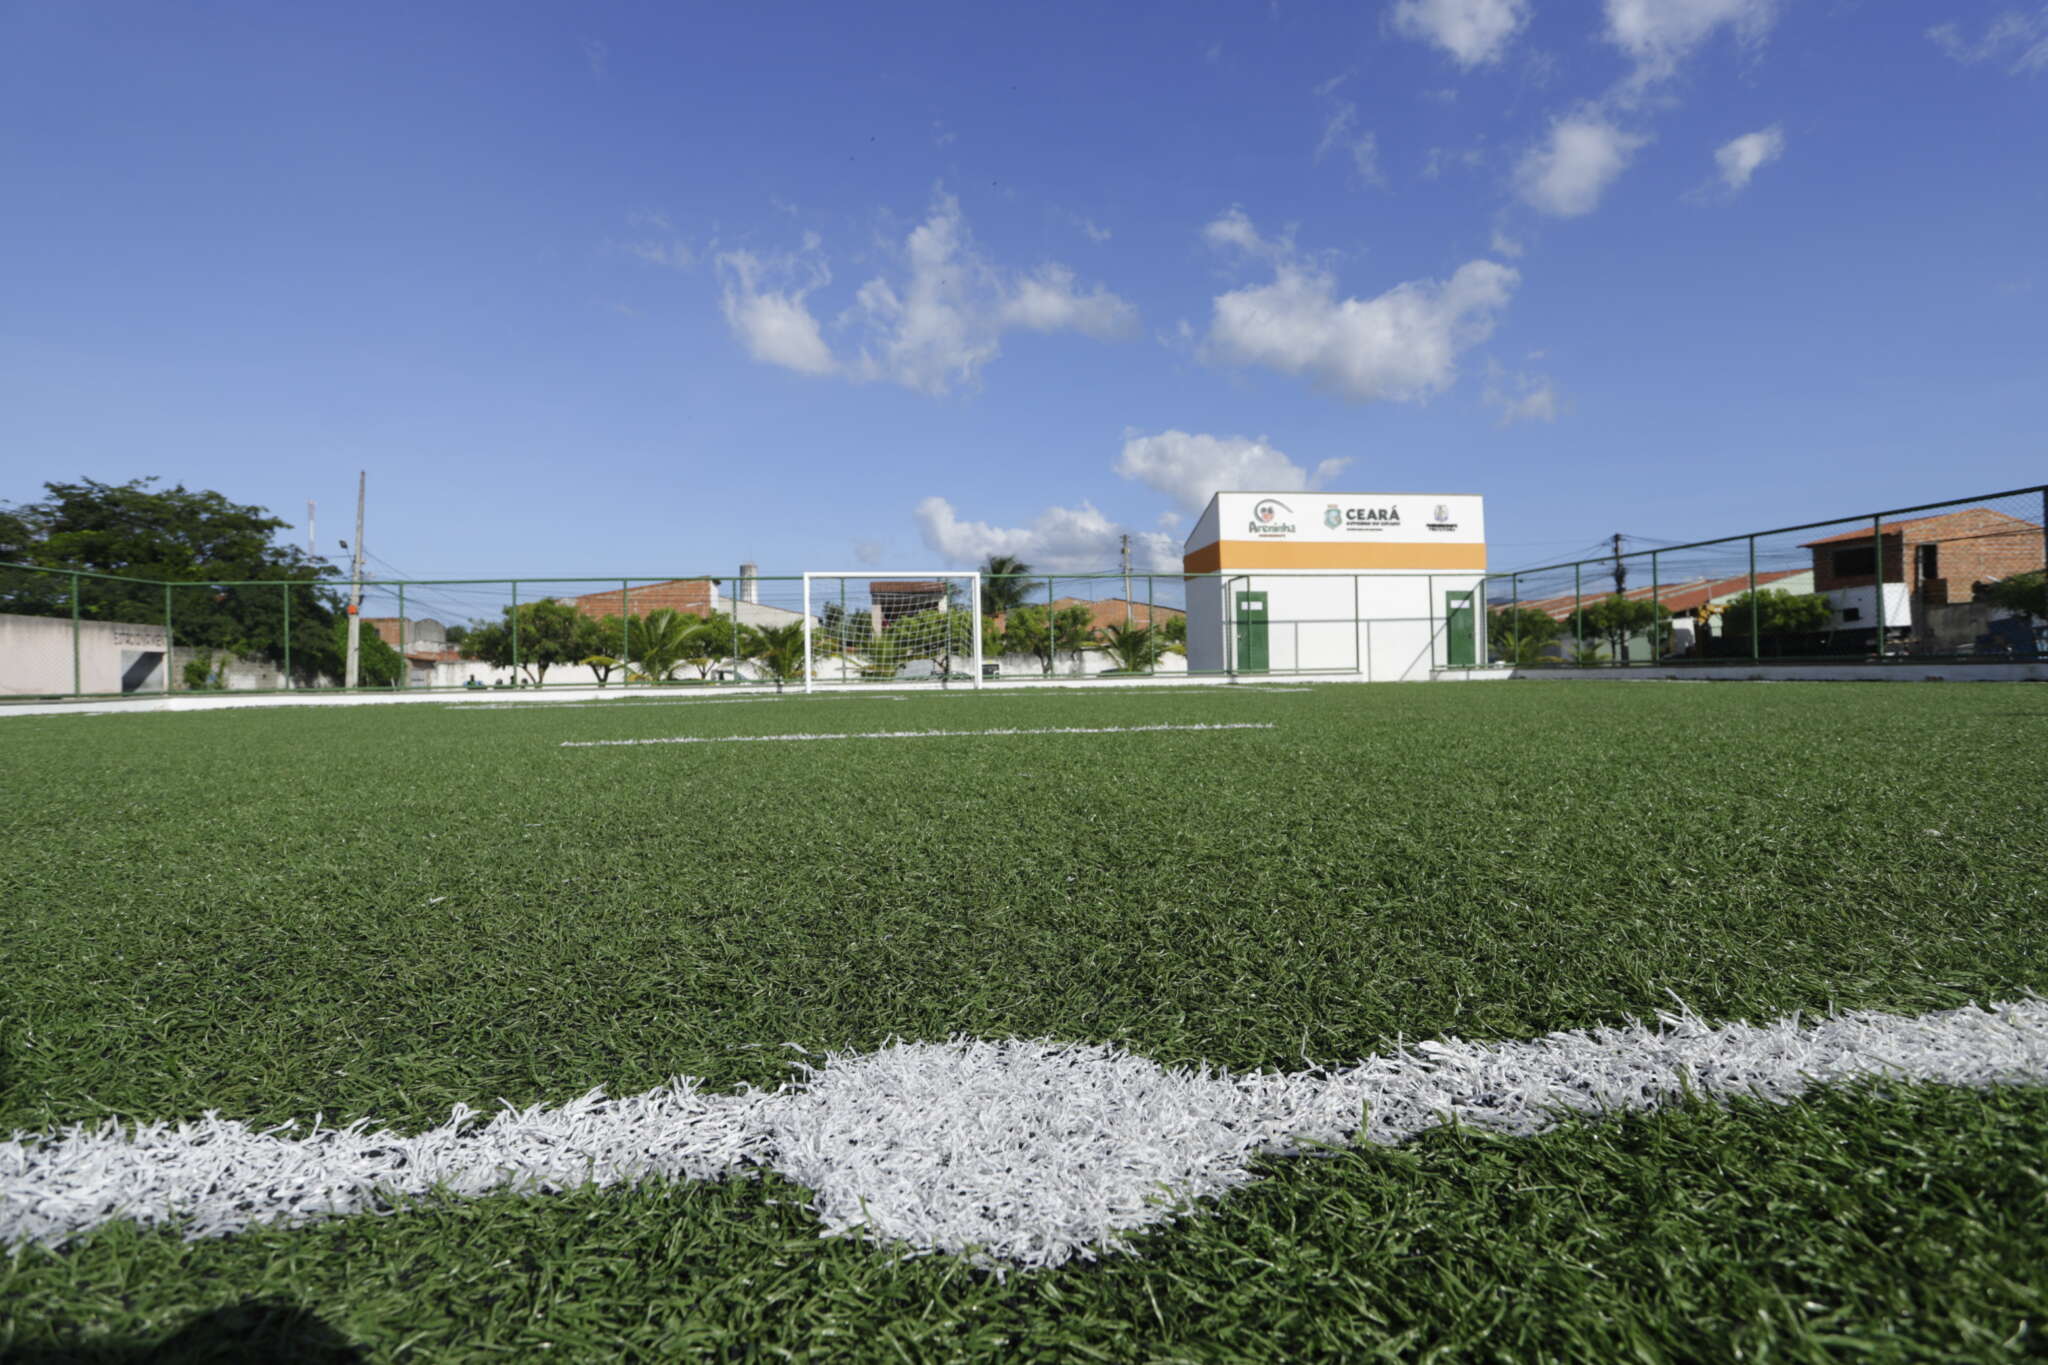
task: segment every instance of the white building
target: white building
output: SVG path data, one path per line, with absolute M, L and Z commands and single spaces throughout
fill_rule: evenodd
M 1468 494 L 1220 492 L 1211 499 L 1184 545 L 1188 614 L 1188 667 L 1194 672 L 1307 672 L 1352 674 L 1373 680 L 1427 679 L 1431 668 L 1483 662 L 1484 625 L 1480 589 L 1486 566 L 1482 497 Z

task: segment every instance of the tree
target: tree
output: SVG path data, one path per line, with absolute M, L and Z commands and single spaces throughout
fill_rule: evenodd
M 1668 609 L 1647 599 L 1628 598 L 1620 594 L 1612 594 L 1607 597 L 1581 606 L 1565 624 L 1564 628 L 1578 638 L 1605 638 L 1615 660 L 1626 660 L 1629 637 L 1646 630 L 1654 630 L 1659 637 L 1663 634 L 1662 624 L 1671 616 Z M 1653 637 L 1652 657 L 1661 657 L 1661 643 Z
M 1076 653 L 1090 644 L 1093 633 L 1092 613 L 1088 607 L 1077 604 L 1055 610 L 1043 605 L 1025 605 L 1008 612 L 1003 637 L 1003 649 L 1005 653 L 1033 655 L 1049 670 L 1056 667 L 1058 653 Z
M 2006 611 L 2048 620 L 2048 576 L 2041 571 L 2014 574 L 2002 579 L 1980 585 L 1975 594 L 1976 599 Z
M 1159 630 L 1149 625 L 1133 626 L 1110 624 L 1101 633 L 1102 645 L 1120 671 L 1143 672 L 1152 667 L 1164 652 L 1166 642 Z
M 685 634 L 682 661 L 697 669 L 700 680 L 707 679 L 712 666 L 730 656 L 734 648 L 736 632 L 733 617 L 715 612 L 706 617 L 696 618 Z
M 775 682 L 778 693 L 782 692 L 786 682 L 800 678 L 804 675 L 804 634 L 802 622 L 795 622 L 776 627 L 742 627 L 740 644 L 742 656 L 759 663 Z
M 953 659 L 959 655 L 972 655 L 974 618 L 967 610 L 931 610 L 900 618 L 885 633 L 891 644 L 891 677 L 904 661 L 930 660 L 942 678 L 953 674 Z
M 165 619 L 165 582 L 176 583 L 170 603 L 175 644 L 261 657 L 281 665 L 285 657 L 287 598 L 289 602 L 291 671 L 302 679 L 342 671 L 331 626 L 342 605 L 333 567 L 273 541 L 274 534 L 288 525 L 259 506 L 235 504 L 217 491 L 155 488 L 156 479 L 144 478 L 121 484 L 49 482 L 43 501 L 0 507 L 0 561 L 121 576 L 116 579 L 79 579 L 79 615 L 88 620 L 153 624 Z M 72 580 L 66 574 L 0 570 L 0 613 L 70 616 Z
M 546 671 L 553 665 L 577 662 L 584 654 L 578 648 L 579 623 L 588 620 L 573 606 L 553 598 L 504 607 L 502 621 L 473 625 L 461 649 L 465 657 L 479 659 L 496 667 L 513 667 L 527 674 L 536 686 L 543 685 Z
M 376 629 L 366 624 L 359 630 L 359 685 L 369 687 L 391 687 L 397 684 L 405 671 L 406 663 L 402 655 L 384 640 Z M 336 618 L 331 627 L 333 647 L 338 655 L 345 658 L 347 645 L 347 618 L 345 613 Z
M 1031 566 L 1014 556 L 992 553 L 981 567 L 981 611 L 986 616 L 1002 615 L 1024 603 L 1035 585 L 1025 577 L 1031 573 Z
M 1543 648 L 1556 639 L 1563 629 L 1563 624 L 1542 611 L 1518 606 L 1492 608 L 1488 621 L 1488 641 L 1493 659 L 1518 665 L 1533 664 L 1543 658 Z
M 626 656 L 638 663 L 642 672 L 654 681 L 667 681 L 680 664 L 689 647 L 689 632 L 694 628 L 695 618 L 670 608 L 659 608 L 633 621 Z
M 625 633 L 623 617 L 596 617 L 582 616 L 577 630 L 575 649 L 583 654 L 577 662 L 592 669 L 600 687 L 605 686 L 612 671 L 621 667 L 625 656 Z
M 1721 606 L 1721 638 L 1741 640 L 1751 636 L 1753 616 L 1755 633 L 1759 635 L 1810 634 L 1828 630 L 1832 622 L 1832 608 L 1827 597 L 1816 594 L 1797 594 L 1784 590 L 1767 588 L 1752 592 L 1742 592 Z
M 1167 652 L 1185 652 L 1187 633 L 1187 621 L 1184 613 L 1174 612 L 1161 617 L 1160 627 Z

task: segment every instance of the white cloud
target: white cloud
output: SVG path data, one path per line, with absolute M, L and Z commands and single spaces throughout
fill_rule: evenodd
M 1527 0 L 1397 0 L 1390 14 L 1395 29 L 1406 36 L 1438 45 L 1451 55 L 1465 69 L 1498 62 L 1518 32 L 1528 23 L 1530 10 Z
M 1499 427 L 1508 427 L 1520 421 L 1555 422 L 1559 409 L 1559 400 L 1552 381 L 1547 375 L 1508 374 L 1496 363 L 1489 363 L 1488 380 L 1482 397 L 1483 403 L 1500 409 Z
M 2030 75 L 2048 71 L 2048 5 L 2031 15 L 2018 10 L 2004 11 L 1995 17 L 1977 43 L 1965 41 L 1958 24 L 1950 22 L 1927 29 L 1927 36 L 1954 60 L 1967 64 L 2010 58 L 2009 74 Z
M 1775 125 L 1766 129 L 1736 137 L 1716 150 L 1714 157 L 1721 179 L 1730 192 L 1743 190 L 1759 168 L 1779 158 L 1783 153 L 1785 141 L 1781 128 Z
M 1302 491 L 1322 486 L 1351 462 L 1347 459 L 1325 460 L 1310 472 L 1262 438 L 1224 437 L 1170 430 L 1152 436 L 1129 431 L 1114 472 L 1170 496 L 1182 513 L 1199 512 L 1218 490 L 1270 491 Z
M 953 505 L 944 497 L 930 496 L 919 502 L 914 515 L 927 548 L 953 564 L 968 565 L 983 563 L 990 554 L 1012 555 L 1039 571 L 1068 572 L 1100 571 L 1119 563 L 1121 535 L 1130 534 L 1133 567 L 1141 571 L 1178 571 L 1181 567 L 1178 539 L 1164 532 L 1131 530 L 1109 519 L 1087 501 L 1075 507 L 1047 507 L 1028 526 L 1002 527 L 987 522 L 962 520 Z
M 1634 153 L 1649 141 L 1647 136 L 1629 133 L 1589 109 L 1554 122 L 1547 140 L 1525 154 L 1515 172 L 1522 200 L 1541 211 L 1559 217 L 1576 217 L 1592 212 L 1608 185 L 1625 169 Z
M 882 542 L 871 540 L 862 540 L 854 543 L 853 550 L 856 561 L 864 567 L 878 567 L 886 557 L 886 551 Z
M 624 249 L 639 259 L 648 263 L 680 269 L 687 268 L 695 264 L 697 257 L 688 244 L 679 240 L 661 241 L 649 239 L 624 244 Z
M 1490 249 L 1493 254 L 1513 259 L 1521 257 L 1524 252 L 1524 246 L 1517 240 L 1509 237 L 1497 228 L 1492 235 Z
M 1369 130 L 1358 130 L 1356 126 L 1357 106 L 1350 101 L 1339 101 L 1325 128 L 1314 157 L 1318 164 L 1333 150 L 1347 151 L 1361 180 L 1369 184 L 1383 184 L 1383 179 L 1378 167 L 1378 150 L 1376 134 Z
M 1640 87 L 1674 74 L 1679 64 L 1718 31 L 1729 27 L 1746 43 L 1759 42 L 1776 18 L 1777 0 L 1605 0 L 1607 40 L 1620 48 L 1636 63 L 1635 84 Z
M 1272 260 L 1275 277 L 1270 283 L 1219 294 L 1203 352 L 1214 363 L 1261 366 L 1313 379 L 1320 387 L 1356 401 L 1425 399 L 1447 387 L 1455 378 L 1460 352 L 1488 336 L 1520 277 L 1513 269 L 1489 260 L 1474 260 L 1458 268 L 1447 280 L 1406 281 L 1371 299 L 1337 298 L 1332 275 L 1295 255 L 1289 243 L 1264 240 L 1241 211 L 1233 210 L 1204 229 L 1211 242 L 1233 245 Z
M 928 217 L 908 234 L 902 252 L 908 275 L 895 281 L 880 275 L 862 284 L 848 318 L 863 324 L 867 335 L 852 371 L 863 378 L 885 379 L 925 393 L 942 394 L 956 383 L 972 384 L 983 367 L 1000 353 L 1000 336 L 1005 330 L 1074 331 L 1105 340 L 1133 333 L 1138 315 L 1129 303 L 1099 286 L 1085 291 L 1076 288 L 1073 271 L 1050 263 L 1025 276 L 990 265 L 975 249 L 954 195 L 936 194 Z
M 829 269 L 816 256 L 816 237 L 806 240 L 807 264 L 794 257 L 764 259 L 744 250 L 721 253 L 716 260 L 723 282 L 723 311 L 730 328 L 755 360 L 810 374 L 830 374 L 839 368 L 805 300 L 810 291 L 830 281 Z M 807 283 L 780 289 L 762 288 L 764 277 L 787 277 L 801 272 L 807 275 Z

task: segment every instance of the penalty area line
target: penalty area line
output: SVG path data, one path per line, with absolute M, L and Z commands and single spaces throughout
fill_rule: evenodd
M 1233 722 L 1089 727 L 993 728 L 974 730 L 922 730 L 846 733 L 799 733 L 756 735 L 664 737 L 561 742 L 560 747 L 617 747 L 664 744 L 692 744 L 914 739 L 953 737 L 993 737 L 1047 735 L 1089 735 L 1139 733 L 1258 730 L 1274 730 L 1276 724 L 1260 722 Z

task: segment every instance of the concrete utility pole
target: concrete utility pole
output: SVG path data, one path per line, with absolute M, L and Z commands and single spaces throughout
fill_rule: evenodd
M 1124 532 L 1121 536 L 1121 555 L 1123 582 L 1124 623 L 1127 629 L 1132 625 L 1131 576 L 1129 534 Z
M 1622 533 L 1615 533 L 1612 538 L 1614 566 L 1615 593 L 1619 595 L 1624 594 L 1627 572 L 1622 556 L 1622 544 L 1624 537 Z
M 359 488 L 355 535 L 352 545 L 353 563 L 353 581 L 349 611 L 345 676 L 345 687 L 352 689 L 358 685 L 360 665 L 360 609 L 362 598 L 364 508 L 366 489 L 366 471 L 359 471 Z
M 307 548 L 308 558 L 317 557 L 316 518 L 316 502 L 309 499 L 308 503 Z

